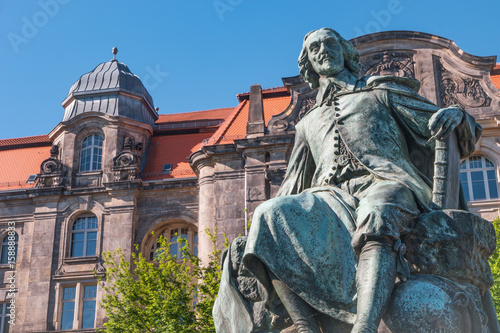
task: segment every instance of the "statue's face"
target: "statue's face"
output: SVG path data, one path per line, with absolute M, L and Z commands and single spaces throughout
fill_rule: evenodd
M 336 75 L 344 69 L 344 64 L 343 49 L 337 37 L 328 30 L 318 30 L 313 33 L 306 39 L 305 43 L 308 53 L 308 57 L 315 72 L 322 76 L 331 77 Z

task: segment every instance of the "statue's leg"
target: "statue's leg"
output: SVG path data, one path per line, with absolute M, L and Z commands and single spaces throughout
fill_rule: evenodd
M 360 193 L 354 194 L 360 199 L 357 211 L 357 229 L 351 241 L 355 251 L 359 253 L 359 260 L 357 274 L 357 316 L 352 333 L 376 333 L 395 283 L 397 255 L 393 248 L 396 241 L 400 239 L 400 234 L 409 231 L 408 227 L 419 212 L 413 193 L 405 185 L 392 181 L 381 181 L 377 180 Z
M 358 267 L 357 284 L 358 297 L 357 306 L 357 318 L 351 333 L 376 333 L 388 300 L 394 286 L 396 271 L 396 252 L 393 251 L 392 246 L 376 241 L 369 241 L 363 248 L 360 254 Z
M 317 320 L 317 312 L 306 302 L 297 295 L 280 280 L 271 273 L 271 277 L 273 286 L 291 318 L 297 328 L 297 333 L 321 333 Z

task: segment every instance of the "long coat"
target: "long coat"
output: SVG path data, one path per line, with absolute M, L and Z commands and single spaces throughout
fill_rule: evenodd
M 359 81 L 355 91 L 338 94 L 339 112 L 334 111 L 332 107 L 320 106 L 321 101 L 297 124 L 295 143 L 285 178 L 277 196 L 301 193 L 305 189 L 324 186 L 324 181 L 328 178 L 334 164 L 334 129 L 338 129 L 345 144 L 355 157 L 372 173 L 382 179 L 389 179 L 403 183 L 413 191 L 420 204 L 429 209 L 432 199 L 431 182 L 412 162 L 410 153 L 420 149 L 424 154 L 412 154 L 420 156 L 429 156 L 434 149 L 434 141 L 430 139 L 432 135 L 428 127 L 429 118 L 440 108 L 418 94 L 419 81 L 409 78 L 376 76 L 366 77 Z M 470 115 L 465 112 L 463 122 L 455 129 L 457 135 L 461 158 L 469 156 L 474 150 L 475 144 L 481 133 L 481 128 Z
M 248 309 L 247 325 L 255 327 L 251 331 L 259 331 L 256 327 L 255 318 L 261 318 L 261 324 L 265 326 L 263 318 L 273 316 L 268 312 L 278 308 L 268 273 L 272 272 L 298 295 L 318 311 L 343 322 L 353 323 L 356 309 L 356 275 L 357 259 L 350 242 L 356 228 L 357 199 L 332 183 L 332 168 L 337 166 L 338 145 L 334 144 L 340 135 L 347 149 L 364 168 L 377 178 L 399 182 L 411 190 L 422 211 L 433 210 L 431 183 L 422 170 L 418 169 L 412 161 L 413 152 L 421 150 L 420 156 L 432 156 L 434 145 L 428 125 L 429 119 L 440 108 L 418 94 L 419 82 L 411 78 L 388 77 L 366 77 L 358 81 L 355 90 L 337 94 L 335 106 L 325 105 L 321 99 L 297 125 L 295 143 L 284 180 L 276 198 L 266 201 L 255 210 L 250 231 L 242 258 L 244 268 L 238 268 L 239 272 L 248 270 L 256 279 L 258 298 L 267 305 L 256 310 L 254 303 L 241 293 L 245 285 L 231 277 L 230 266 L 235 259 L 233 254 L 226 259 L 221 290 L 214 309 L 223 332 L 242 332 L 239 327 L 231 324 L 234 320 L 225 310 L 230 302 L 236 307 Z M 463 122 L 455 129 L 461 156 L 465 157 L 472 153 L 482 128 L 464 111 Z

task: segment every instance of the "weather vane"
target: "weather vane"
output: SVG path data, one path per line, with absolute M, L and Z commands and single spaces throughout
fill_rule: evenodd
M 113 47 L 112 50 L 113 56 L 113 60 L 116 60 L 116 55 L 118 52 L 118 51 L 117 47 Z

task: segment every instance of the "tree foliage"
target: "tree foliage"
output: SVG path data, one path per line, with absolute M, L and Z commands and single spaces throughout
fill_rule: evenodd
M 500 322 L 500 218 L 498 217 L 492 222 L 495 228 L 496 236 L 496 249 L 493 255 L 489 259 L 490 264 L 493 276 L 494 284 L 490 290 L 496 310 L 497 316 Z
M 100 282 L 105 292 L 101 305 L 105 310 L 109 320 L 104 324 L 105 328 L 102 332 L 116 333 L 139 332 L 164 332 L 168 333 L 199 332 L 205 333 L 215 332 L 212 314 L 212 310 L 218 290 L 221 276 L 220 258 L 222 251 L 217 248 L 216 239 L 216 229 L 213 234 L 207 231 L 215 250 L 209 255 L 209 261 L 206 266 L 202 266 L 200 260 L 191 252 L 186 240 L 178 239 L 182 246 L 183 259 L 179 259 L 170 254 L 170 244 L 160 235 L 159 240 L 159 246 L 155 260 L 147 261 L 140 252 L 132 254 L 132 264 L 125 257 L 121 249 L 104 254 L 106 273 L 106 281 Z

